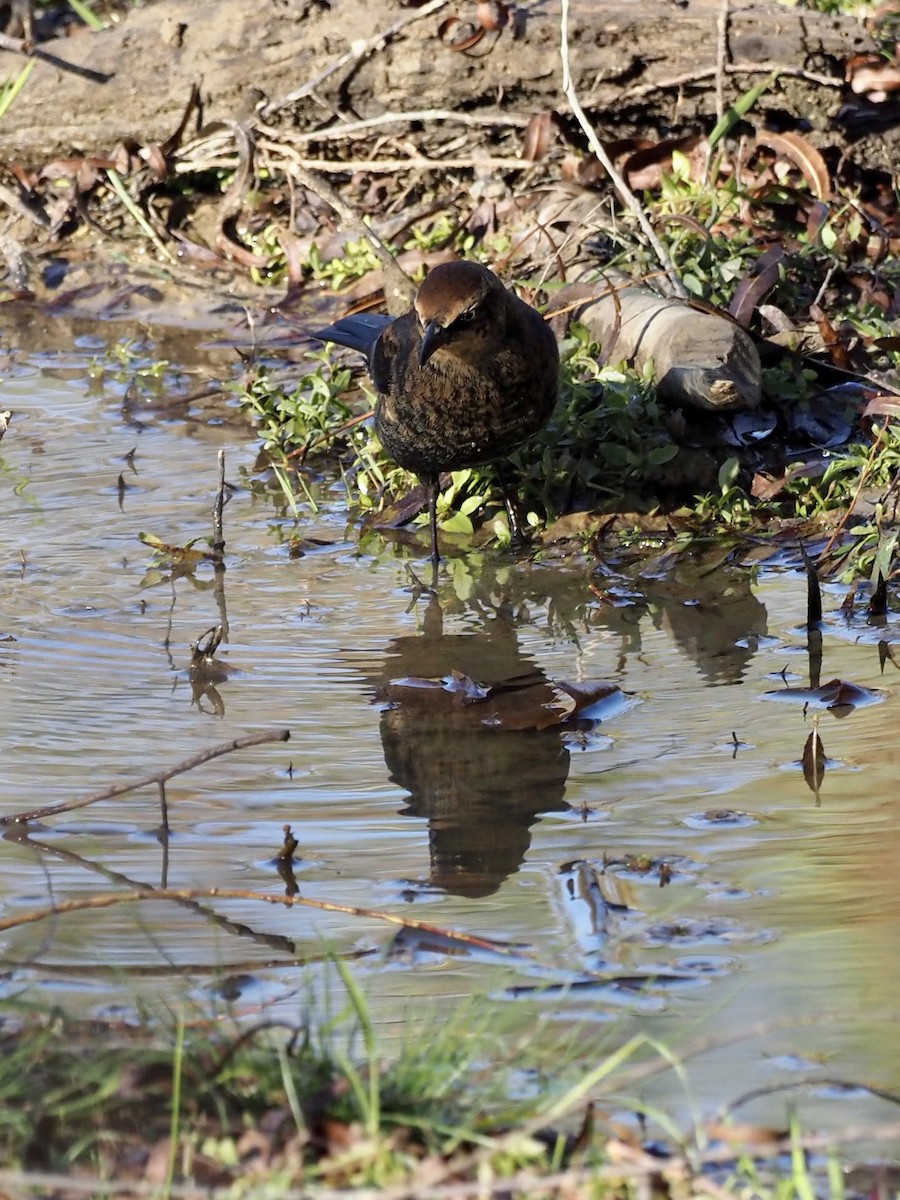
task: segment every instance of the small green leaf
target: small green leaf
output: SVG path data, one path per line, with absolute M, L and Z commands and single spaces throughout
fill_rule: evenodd
M 459 506 L 459 511 L 462 515 L 469 516 L 478 510 L 482 505 L 484 501 L 484 496 L 479 494 L 467 497 Z
M 733 456 L 725 460 L 720 467 L 717 478 L 720 489 L 723 494 L 727 492 L 736 482 L 740 469 L 740 462 L 737 457 Z
M 440 522 L 440 528 L 446 532 L 466 534 L 471 535 L 473 532 L 473 526 L 469 517 L 460 512 L 456 512 L 449 517 Z
M 647 462 L 656 466 L 662 465 L 672 460 L 679 453 L 680 447 L 673 444 L 658 446 L 651 449 L 647 455 Z

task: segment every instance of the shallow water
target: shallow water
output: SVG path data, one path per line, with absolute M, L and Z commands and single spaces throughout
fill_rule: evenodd
M 0 526 L 0 815 L 67 801 L 150 774 L 232 738 L 289 728 L 291 741 L 249 747 L 198 766 L 167 784 L 169 839 L 163 838 L 156 785 L 8 831 L 0 846 L 0 920 L 107 891 L 158 886 L 285 892 L 274 862 L 288 823 L 300 843 L 294 871 L 301 897 L 375 911 L 369 915 L 264 905 L 252 899 L 149 902 L 67 913 L 0 933 L 0 996 L 55 1000 L 78 1012 L 107 1014 L 185 1005 L 192 1016 L 227 1005 L 242 1016 L 300 1019 L 323 994 L 327 951 L 350 955 L 388 1043 L 408 1015 L 446 1014 L 449 1001 L 486 993 L 499 1028 L 538 1028 L 537 1041 L 568 1035 L 587 1066 L 639 1029 L 684 1052 L 706 1038 L 718 1042 L 690 1060 L 690 1095 L 672 1073 L 641 1085 L 637 1093 L 679 1115 L 708 1114 L 755 1088 L 780 1088 L 740 1108 L 737 1116 L 779 1122 L 792 1102 L 810 1123 L 831 1127 L 891 1117 L 886 1102 L 821 1081 L 900 1088 L 900 1046 L 893 1035 L 900 973 L 895 665 L 880 669 L 878 643 L 897 641 L 897 630 L 841 618 L 841 589 L 828 590 L 821 681 L 837 677 L 876 691 L 873 703 L 839 715 L 766 694 L 809 684 L 804 579 L 791 562 L 759 552 L 657 555 L 603 568 L 453 548 L 441 576 L 438 607 L 412 595 L 407 562 L 424 571 L 425 544 L 393 547 L 370 535 L 359 549 L 338 486 L 321 485 L 324 504 L 301 532 L 324 543 L 292 558 L 289 521 L 247 485 L 257 441 L 227 402 L 172 405 L 176 379 L 134 388 L 135 369 L 185 349 L 162 332 L 118 366 L 110 347 L 125 329 L 97 325 L 40 338 L 1 365 L 0 407 L 15 414 L 0 451 L 3 516 Z M 488 684 L 532 673 L 536 700 L 517 698 L 505 724 L 529 723 L 548 680 L 614 682 L 602 721 L 542 729 L 486 727 L 446 696 L 385 701 L 380 690 L 389 681 L 456 671 Z M 202 688 L 190 675 L 190 648 L 223 614 L 208 564 L 174 580 L 137 538 L 144 531 L 176 545 L 209 535 L 220 447 L 235 491 L 225 511 L 228 640 L 217 655 L 228 674 Z M 396 930 L 378 912 L 515 945 L 507 955 Z M 815 714 L 828 759 L 818 803 L 799 765 Z M 234 359 L 216 351 L 203 359 L 206 370 L 228 377 Z

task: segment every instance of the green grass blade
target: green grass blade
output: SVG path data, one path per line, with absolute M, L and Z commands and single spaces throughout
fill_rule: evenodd
M 380 1084 L 377 1056 L 377 1044 L 374 1027 L 366 998 L 345 962 L 338 957 L 335 964 L 347 991 L 362 1034 L 367 1062 L 368 1080 L 368 1090 L 366 1100 L 365 1123 L 366 1133 L 373 1138 L 379 1131 L 381 1119 Z
M 139 208 L 125 186 L 124 182 L 118 172 L 112 168 L 108 168 L 106 173 L 112 187 L 131 217 L 164 257 L 170 261 L 174 261 L 173 255 L 165 245 Z
M 720 140 L 749 112 L 764 93 L 775 81 L 778 77 L 779 71 L 773 71 L 770 75 L 743 94 L 733 105 L 729 106 L 721 119 L 716 125 L 709 136 L 709 146 L 712 150 Z
M 103 20 L 95 14 L 90 6 L 83 0 L 68 0 L 69 6 L 84 23 L 90 28 L 96 31 L 104 30 L 105 26 Z
M 5 116 L 24 86 L 35 64 L 35 60 L 30 60 L 25 65 L 19 75 L 13 80 L 6 82 L 0 90 L 0 121 Z
M 163 1195 L 166 1200 L 171 1197 L 178 1151 L 181 1121 L 182 1083 L 183 1078 L 185 1025 L 183 1019 L 179 1018 L 177 1027 L 175 1051 L 173 1066 L 170 1130 L 170 1146 Z

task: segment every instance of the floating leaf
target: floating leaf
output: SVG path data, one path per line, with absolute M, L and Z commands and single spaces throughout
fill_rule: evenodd
M 790 688 L 776 689 L 763 693 L 764 698 L 832 710 L 843 709 L 850 712 L 855 708 L 882 702 L 885 693 L 836 678 L 815 688 Z
M 138 534 L 138 540 L 159 555 L 168 560 L 181 563 L 197 563 L 213 559 L 217 556 L 210 550 L 206 551 L 196 550 L 192 548 L 200 538 L 194 539 L 182 546 L 176 546 L 164 542 L 155 535 L 142 532 Z
M 802 765 L 804 778 L 810 788 L 818 798 L 825 771 L 825 755 L 823 743 L 819 735 L 817 727 L 814 727 L 807 739 L 802 756 Z

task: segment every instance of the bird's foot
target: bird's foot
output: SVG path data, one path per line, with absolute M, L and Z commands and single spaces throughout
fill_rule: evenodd
M 412 584 L 410 590 L 412 597 L 410 605 L 411 610 L 423 596 L 430 598 L 437 598 L 438 568 L 438 563 L 432 562 L 432 577 L 430 586 L 425 584 L 418 576 L 411 566 L 406 565 Z

